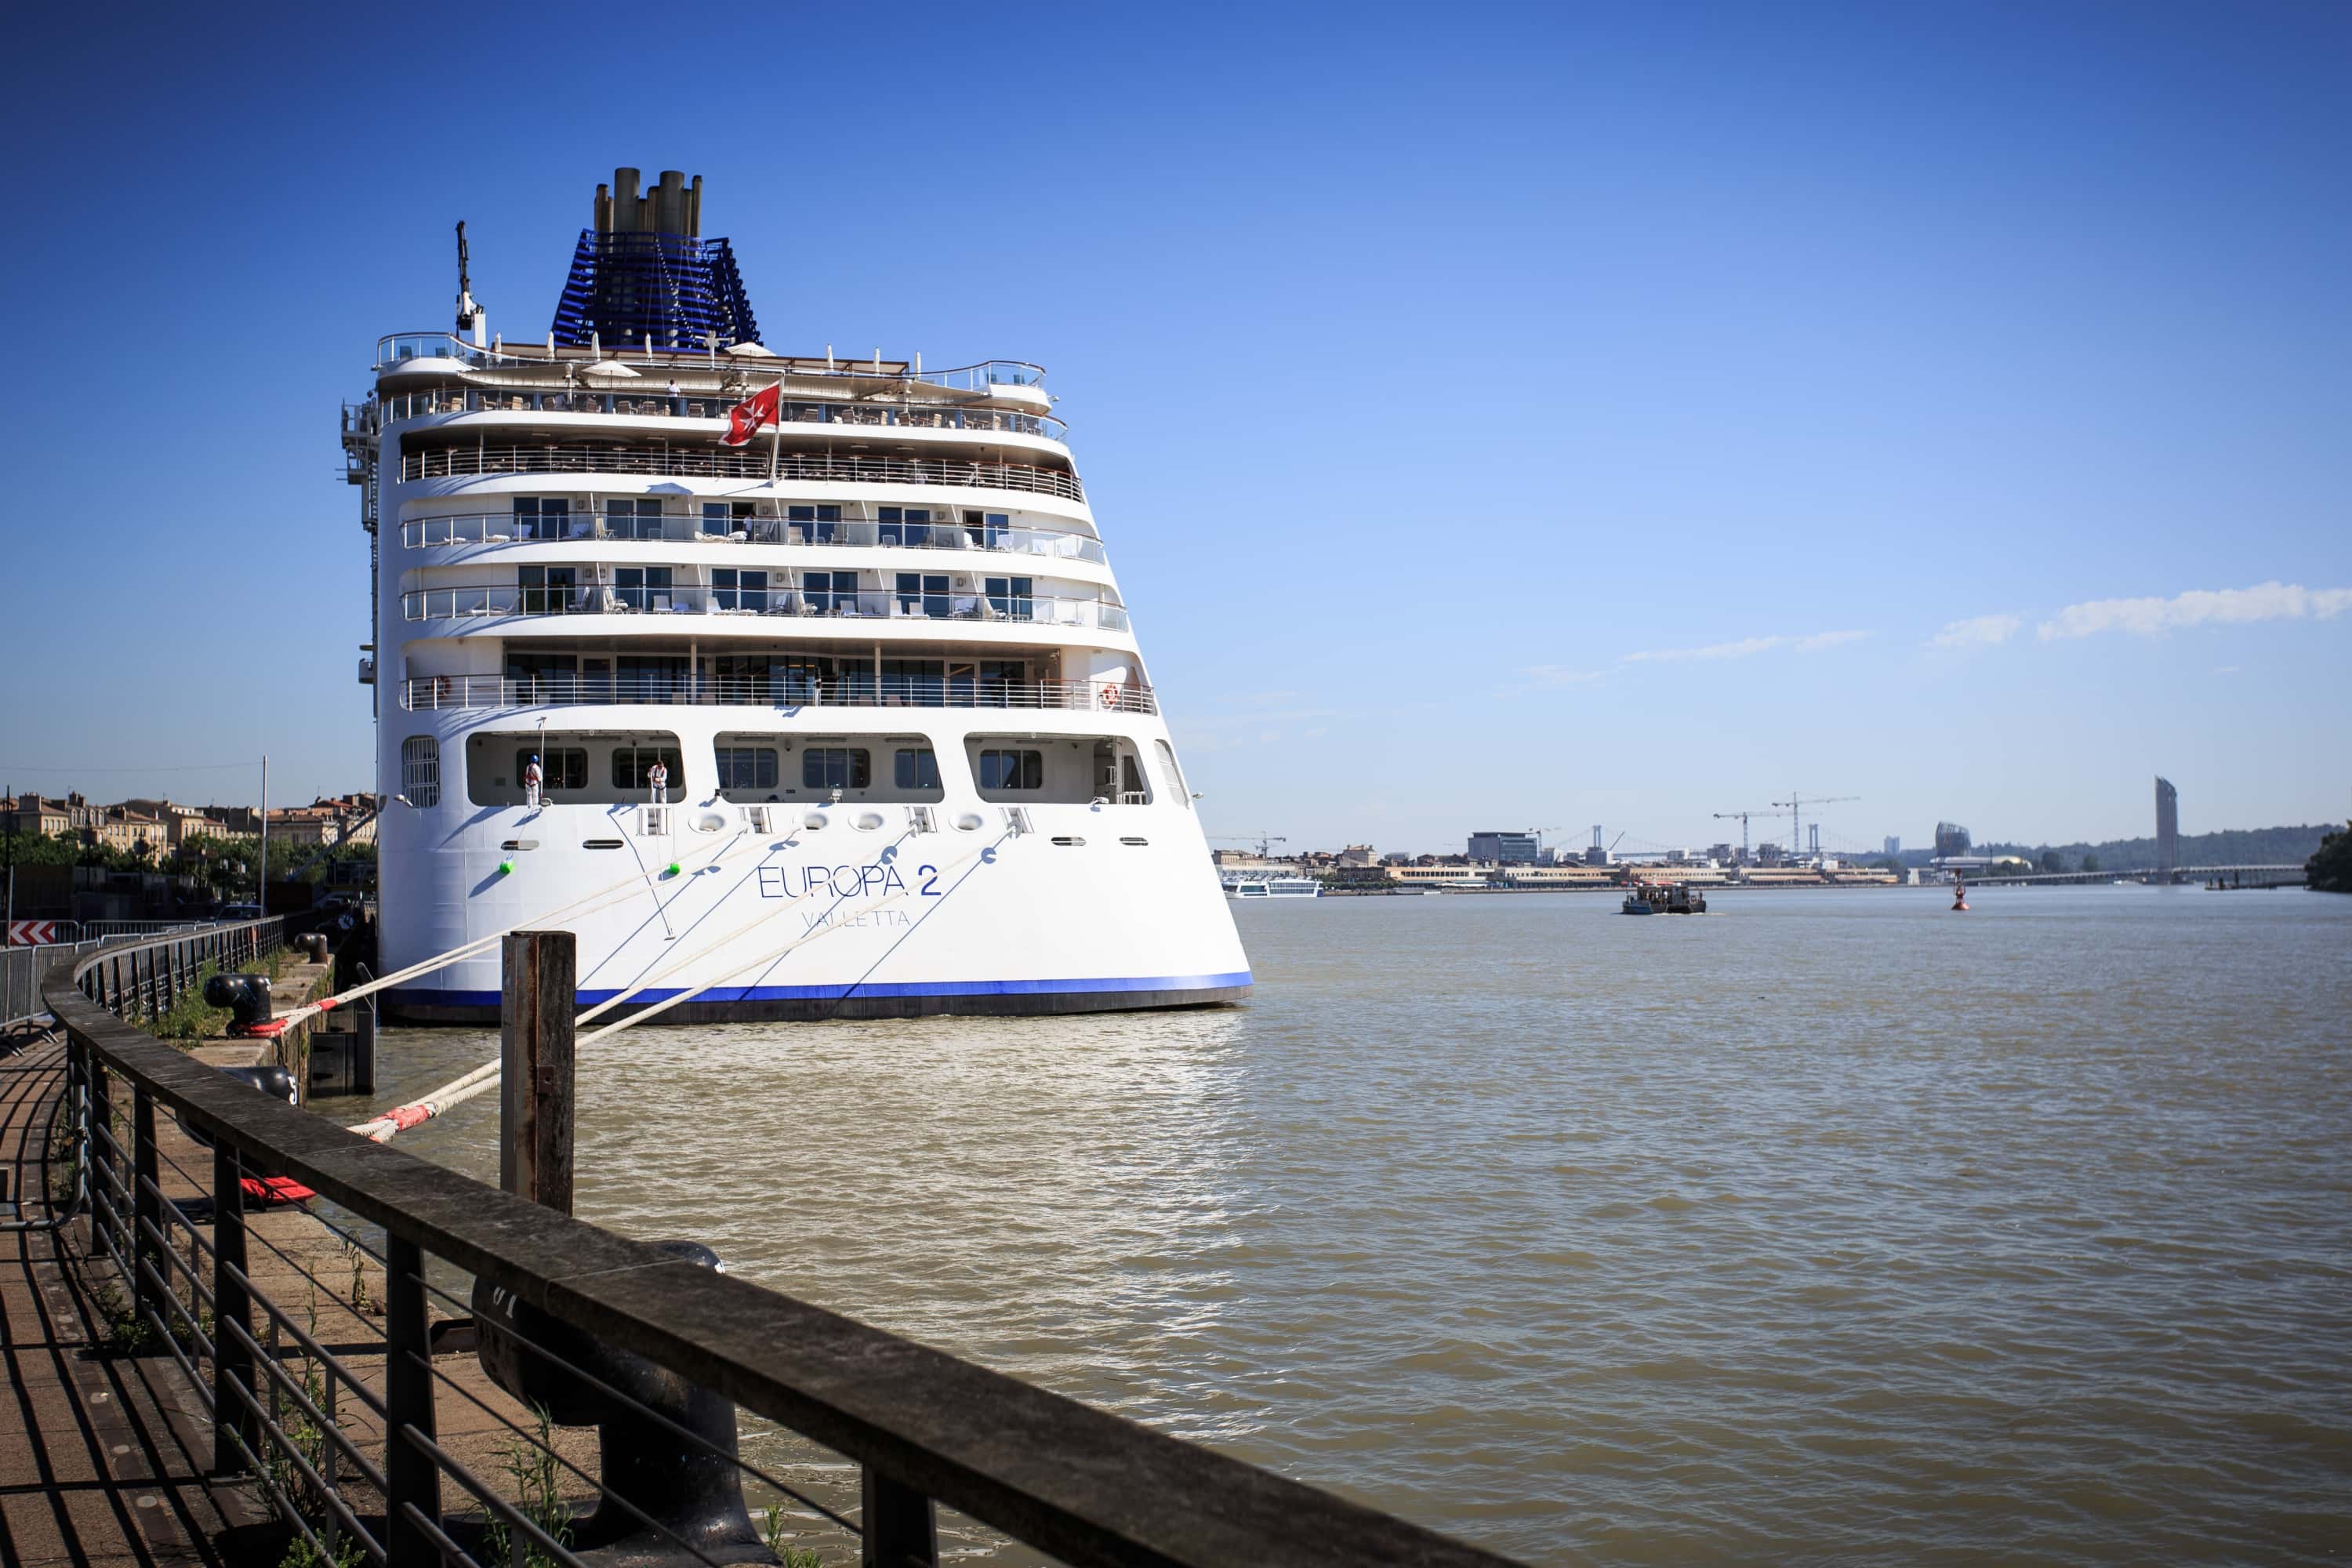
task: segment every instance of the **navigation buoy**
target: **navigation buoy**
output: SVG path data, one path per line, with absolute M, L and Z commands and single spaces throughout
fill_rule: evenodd
M 1964 884 L 1955 882 L 1955 901 L 1951 908 L 1953 911 L 1966 911 L 1970 907 L 1966 903 Z

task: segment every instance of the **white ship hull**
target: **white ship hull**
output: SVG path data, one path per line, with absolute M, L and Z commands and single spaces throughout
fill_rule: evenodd
M 586 1007 L 625 994 L 637 1006 L 697 993 L 663 1015 L 679 1020 L 1038 1013 L 1213 1005 L 1240 999 L 1252 979 L 1216 884 L 1200 874 L 1208 854 L 1196 815 L 1162 787 L 1153 804 L 1003 804 L 953 786 L 950 765 L 935 803 L 786 798 L 738 805 L 694 778 L 717 733 L 741 731 L 752 716 L 723 710 L 631 705 L 552 710 L 566 733 L 677 734 L 690 788 L 664 811 L 627 803 L 477 805 L 445 795 L 432 810 L 391 807 L 381 831 L 382 968 L 387 973 L 506 930 L 545 924 L 578 934 L 578 1003 Z M 1158 721 L 1135 716 L 948 710 L 921 714 L 886 710 L 822 714 L 806 731 L 880 746 L 923 735 L 941 759 L 960 756 L 967 734 L 1132 734 L 1148 747 Z M 389 993 L 389 1011 L 415 1021 L 488 1021 L 499 1016 L 501 958 L 497 945 Z M 467 735 L 536 731 L 536 711 L 444 715 L 443 756 L 467 755 Z

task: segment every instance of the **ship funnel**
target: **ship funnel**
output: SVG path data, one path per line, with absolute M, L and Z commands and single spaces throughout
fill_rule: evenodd
M 585 347 L 594 337 L 612 337 L 615 342 L 649 341 L 654 350 L 677 352 L 759 341 L 761 336 L 728 239 L 700 237 L 702 179 L 673 170 L 662 172 L 653 185 L 640 190 L 640 170 L 619 166 L 610 184 L 596 185 L 590 226 L 583 231 L 551 331 L 559 344 Z

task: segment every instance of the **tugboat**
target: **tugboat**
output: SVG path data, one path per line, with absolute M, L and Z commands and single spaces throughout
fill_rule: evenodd
M 1704 894 L 1686 884 L 1649 884 L 1635 882 L 1631 885 L 1620 911 L 1629 915 L 1669 914 L 1705 914 L 1708 909 Z

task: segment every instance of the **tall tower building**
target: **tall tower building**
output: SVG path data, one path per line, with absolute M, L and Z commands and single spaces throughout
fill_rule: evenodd
M 2159 776 L 2155 780 L 2157 871 L 2161 879 L 2169 880 L 2178 867 L 2178 834 L 2177 790 L 2169 781 Z

